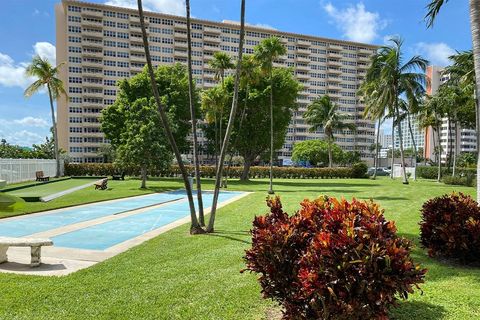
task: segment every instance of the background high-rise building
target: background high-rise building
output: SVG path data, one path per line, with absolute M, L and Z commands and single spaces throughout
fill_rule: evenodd
M 402 135 L 403 145 L 403 149 L 413 149 L 414 145 L 414 141 L 417 148 L 424 148 L 425 138 L 425 130 L 419 127 L 419 124 L 416 116 L 411 114 L 410 118 L 410 127 L 409 126 L 408 121 L 406 118 L 400 122 Z M 396 128 L 395 135 L 395 147 L 397 150 L 400 146 L 400 137 Z M 411 126 L 411 130 L 413 134 L 413 138 L 410 130 Z
M 66 85 L 69 99 L 58 99 L 58 112 L 59 145 L 62 149 L 67 150 L 74 162 L 101 162 L 102 158 L 97 152 L 102 143 L 107 143 L 100 129 L 99 117 L 101 110 L 114 102 L 117 92 L 116 81 L 140 73 L 145 63 L 145 54 L 142 40 L 139 17 L 136 10 L 70 0 L 64 0 L 56 6 L 56 35 L 57 61 L 66 63 L 60 72 L 60 77 Z M 245 52 L 251 54 L 255 46 L 264 39 L 273 36 L 279 37 L 287 49 L 287 54 L 276 61 L 275 66 L 290 67 L 304 88 L 298 99 L 298 106 L 287 132 L 285 144 L 277 153 L 279 159 L 289 161 L 294 142 L 323 138 L 323 131 L 311 132 L 302 117 L 309 103 L 319 96 L 327 94 L 339 105 L 339 111 L 347 116 L 349 122 L 356 124 L 357 130 L 336 134 L 336 142 L 346 151 L 358 150 L 364 159 L 374 158 L 368 147 L 374 143 L 374 123 L 362 117 L 364 107 L 356 96 L 356 92 L 365 75 L 370 56 L 378 49 L 372 45 L 335 40 L 247 26 L 245 41 Z M 239 24 L 227 21 L 221 23 L 197 19 L 192 19 L 193 72 L 198 86 L 208 88 L 215 85 L 214 72 L 207 63 L 216 51 L 223 51 L 235 57 L 238 50 Z M 176 63 L 187 63 L 187 45 L 186 22 L 184 17 L 146 12 L 146 22 L 152 59 L 155 65 L 166 65 Z
M 476 134 L 474 129 L 463 128 L 459 126 L 458 131 L 457 138 L 455 141 L 455 124 L 446 118 L 443 118 L 440 133 L 441 146 L 442 148 L 441 159 L 443 162 L 447 160 L 448 154 L 453 153 L 456 149 L 458 154 L 465 152 L 476 152 Z M 429 66 L 427 69 L 427 95 L 433 95 L 437 92 L 439 87 L 449 79 L 449 75 L 444 73 L 444 68 L 436 66 Z M 424 156 L 429 159 L 435 159 L 435 149 L 438 139 L 437 132 L 436 134 L 431 127 L 425 130 L 425 139 Z

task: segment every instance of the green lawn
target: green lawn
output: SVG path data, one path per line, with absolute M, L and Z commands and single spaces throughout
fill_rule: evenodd
M 75 187 L 84 185 L 89 183 L 93 184 L 98 179 L 88 178 L 81 178 L 77 179 L 69 179 L 56 182 L 52 182 L 43 184 L 36 185 L 31 187 L 19 189 L 11 191 L 8 191 L 5 193 L 19 197 L 40 197 L 49 195 L 70 189 Z
M 244 266 L 242 256 L 250 241 L 249 232 L 253 216 L 265 213 L 266 209 L 264 202 L 268 185 L 266 180 L 257 180 L 244 184 L 229 182 L 229 190 L 246 190 L 254 193 L 220 210 L 217 217 L 216 233 L 212 235 L 188 236 L 188 225 L 181 226 L 109 260 L 68 276 L 59 278 L 49 278 L 1 274 L 0 319 L 224 319 L 265 319 L 265 312 L 274 305 L 262 299 L 255 275 L 239 273 Z M 412 182 L 409 186 L 384 178 L 376 181 L 366 180 L 277 180 L 275 189 L 281 197 L 285 208 L 290 212 L 298 208 L 298 202 L 307 197 L 311 198 L 324 194 L 340 197 L 374 198 L 385 208 L 387 217 L 396 221 L 400 234 L 413 240 L 418 244 L 418 223 L 421 204 L 428 198 L 455 190 L 473 194 L 474 188 L 448 186 L 431 181 Z M 417 292 L 390 314 L 392 319 L 480 319 L 480 269 L 456 266 L 429 258 L 418 245 L 414 252 L 414 259 L 430 270 L 422 287 L 423 295 Z M 98 200 L 112 194 L 125 196 L 147 192 L 138 189 L 138 181 L 112 183 L 112 191 L 88 193 L 100 197 L 93 199 L 83 190 L 68 196 L 71 200 Z M 180 186 L 179 181 L 163 179 L 149 183 L 156 191 Z M 57 202 L 57 206 L 69 204 Z M 212 184 L 208 181 L 207 190 Z

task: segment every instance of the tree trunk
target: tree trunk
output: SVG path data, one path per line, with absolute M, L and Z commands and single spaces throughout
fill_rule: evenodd
M 406 172 L 405 161 L 404 157 L 403 140 L 403 136 L 401 130 L 401 123 L 399 120 L 397 130 L 399 137 L 399 145 L 401 161 L 401 165 L 403 174 L 403 184 L 408 184 L 408 178 Z M 400 118 L 400 113 L 398 105 L 398 98 L 396 98 L 396 103 L 395 109 L 397 113 L 397 118 Z
M 378 121 L 377 133 L 376 138 L 375 152 L 374 159 L 374 172 L 373 177 L 374 181 L 376 179 L 379 159 L 379 147 L 378 149 L 379 143 L 379 135 L 381 124 L 381 118 L 379 118 Z
M 332 168 L 333 164 L 332 149 L 333 138 L 332 137 L 328 137 L 328 150 L 329 164 L 329 168 Z
M 137 0 L 143 41 L 145 52 L 149 76 L 153 93 L 161 121 L 167 137 L 171 146 L 178 164 L 184 183 L 187 195 L 190 210 L 191 222 L 190 233 L 193 234 L 204 233 L 204 231 L 199 224 L 196 214 L 194 202 L 191 187 L 188 178 L 188 174 L 184 165 L 177 145 L 171 130 L 165 110 L 165 109 L 162 103 L 155 78 L 154 70 L 152 65 L 147 34 L 146 33 L 142 4 L 142 0 Z
M 233 127 L 238 105 L 238 97 L 240 78 L 243 50 L 243 45 L 245 33 L 245 0 L 241 0 L 241 20 L 240 33 L 238 57 L 236 69 L 234 89 L 232 105 L 228 122 L 220 154 L 218 167 L 216 172 L 216 176 L 214 193 L 209 222 L 208 226 L 206 231 L 210 233 L 214 232 L 214 226 L 219 193 L 220 186 L 222 178 L 225 155 L 228 149 L 228 144 Z
M 447 118 L 448 125 L 447 136 L 447 152 L 446 156 L 447 166 L 447 171 L 450 172 L 451 163 L 452 157 L 452 144 L 450 140 L 451 140 L 452 135 L 451 124 L 451 119 L 449 115 Z
M 476 88 L 475 92 L 476 96 L 476 115 L 477 123 L 476 130 L 477 142 L 477 146 L 479 145 L 480 141 L 480 77 L 480 0 L 470 0 L 470 17 L 473 46 L 474 65 L 475 69 Z M 480 201 L 480 156 L 477 156 L 477 201 Z M 479 153 L 479 148 L 477 147 L 477 153 Z
M 196 126 L 197 124 L 194 100 L 194 87 L 192 71 L 191 46 L 191 32 L 190 9 L 190 0 L 186 0 L 185 4 L 186 4 L 187 33 L 187 41 L 188 67 L 189 89 L 189 103 L 191 118 L 192 129 L 193 143 L 193 158 L 194 162 L 197 194 L 197 198 L 199 210 L 199 223 L 201 227 L 205 226 L 202 192 L 201 189 L 201 179 L 199 159 L 198 152 L 198 147 L 197 130 Z
M 441 143 L 441 135 L 440 137 L 441 124 L 439 124 L 437 127 L 437 136 L 438 152 L 437 150 L 438 167 L 437 182 L 441 182 L 442 175 L 441 166 L 441 154 L 442 150 Z M 440 123 L 441 122 L 439 120 L 438 123 Z
M 452 175 L 454 177 L 456 173 L 456 167 L 457 153 L 458 147 L 457 143 L 458 135 L 458 122 L 455 121 L 454 137 L 453 156 Z
M 146 169 L 145 165 L 142 165 L 141 170 L 141 188 L 144 189 L 146 188 L 147 173 L 147 169 Z
M 53 131 L 54 147 L 54 151 L 56 162 L 56 172 L 55 177 L 59 177 L 61 173 L 60 170 L 60 166 L 59 149 L 58 145 L 59 141 L 58 142 L 57 126 L 56 122 L 55 113 L 53 102 L 53 98 L 51 90 L 50 85 L 47 85 L 50 103 Z
M 274 129 L 273 112 L 273 72 L 270 72 L 270 178 L 269 189 L 268 194 L 274 194 L 273 185 L 273 165 L 274 145 L 274 135 L 273 137 L 274 132 L 273 127 Z
M 394 142 L 395 126 L 395 115 L 392 115 L 392 128 L 391 133 L 392 139 L 391 158 L 391 169 L 390 178 L 393 179 L 394 177 L 394 168 L 395 150 Z
M 417 159 L 417 153 L 418 155 L 417 147 L 414 136 L 412 126 L 411 127 L 410 113 L 408 113 L 407 116 L 407 121 L 412 142 L 414 150 L 414 160 L 415 158 L 414 171 L 413 180 L 416 181 L 416 177 Z
M 244 164 L 243 171 L 240 178 L 241 181 L 248 181 L 249 179 L 249 172 L 251 165 L 253 161 L 249 159 L 244 159 Z

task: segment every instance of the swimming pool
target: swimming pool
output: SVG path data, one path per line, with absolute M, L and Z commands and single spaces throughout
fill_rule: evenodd
M 28 215 L 10 219 L 0 220 L 0 236 L 17 237 L 24 237 L 43 232 L 51 232 L 55 233 L 56 229 L 60 230 L 57 235 L 51 237 L 55 246 L 60 247 L 93 250 L 105 250 L 111 247 L 181 219 L 190 215 L 189 207 L 185 191 L 179 190 L 170 192 L 149 195 L 92 204 L 50 211 L 46 213 Z M 243 192 L 221 192 L 219 196 L 219 205 L 243 194 Z M 89 226 L 79 228 L 73 231 L 62 233 L 61 228 L 82 222 L 91 222 Z M 210 206 L 213 196 L 213 192 L 205 192 L 203 199 L 206 208 Z M 140 212 L 125 216 L 120 214 L 139 209 L 143 209 Z M 100 224 L 95 220 L 107 217 L 111 220 Z

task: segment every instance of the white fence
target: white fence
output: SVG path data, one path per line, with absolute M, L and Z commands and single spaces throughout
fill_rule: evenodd
M 45 176 L 53 177 L 56 173 L 56 160 L 44 159 L 0 159 L 0 180 L 6 180 L 8 184 L 13 183 L 27 181 L 31 181 L 36 179 L 35 172 L 38 171 L 43 171 Z M 63 164 L 61 164 L 60 171 L 63 176 Z
M 394 178 L 398 178 L 403 177 L 403 168 L 400 166 L 394 166 L 393 169 L 393 176 Z M 415 177 L 416 173 L 415 167 L 405 167 L 407 175 L 410 173 L 412 178 Z

